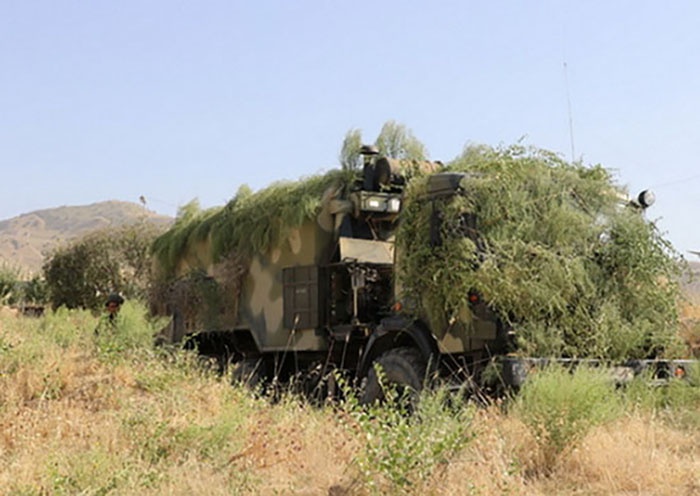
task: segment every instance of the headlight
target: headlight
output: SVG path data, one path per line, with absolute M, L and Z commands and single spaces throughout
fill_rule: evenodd
M 368 192 L 362 191 L 360 194 L 360 208 L 362 211 L 373 212 L 398 213 L 401 206 L 401 199 L 394 195 L 378 192 Z

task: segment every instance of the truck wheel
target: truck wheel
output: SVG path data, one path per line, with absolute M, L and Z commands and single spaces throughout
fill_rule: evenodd
M 265 364 L 262 359 L 254 358 L 246 358 L 233 364 L 231 374 L 231 382 L 235 385 L 242 385 L 254 390 L 258 390 L 264 382 L 266 377 L 266 371 Z
M 386 401 L 387 392 L 391 391 L 396 393 L 398 397 L 408 398 L 412 404 L 417 398 L 418 393 L 422 390 L 426 374 L 426 362 L 422 355 L 416 348 L 402 347 L 387 351 L 374 360 L 368 373 L 364 391 L 361 398 L 361 404 L 367 404 Z M 378 374 L 377 368 L 383 371 Z

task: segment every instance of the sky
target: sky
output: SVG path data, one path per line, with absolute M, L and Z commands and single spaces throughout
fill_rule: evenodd
M 600 164 L 614 171 L 616 181 L 634 193 L 651 187 L 657 203 L 646 213 L 679 251 L 700 250 L 700 168 L 696 154 L 700 129 L 700 2 L 693 1 L 437 0 L 429 1 L 211 0 L 94 0 L 0 0 L 0 220 L 41 209 L 111 200 L 138 202 L 143 195 L 150 210 L 168 215 L 195 198 L 205 208 L 225 204 L 244 183 L 255 191 L 279 180 L 294 180 L 337 167 L 342 139 L 350 129 L 361 129 L 365 142 L 373 142 L 385 121 L 393 120 L 406 126 L 427 148 L 432 159 L 446 162 L 458 156 L 467 144 L 507 145 L 520 141 L 587 164 Z

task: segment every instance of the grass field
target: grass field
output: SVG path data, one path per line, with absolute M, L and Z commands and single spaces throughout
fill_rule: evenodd
M 291 395 L 275 403 L 229 384 L 229 380 L 210 371 L 195 356 L 179 351 L 155 350 L 150 339 L 158 324 L 145 320 L 143 307 L 127 303 L 123 309 L 124 326 L 118 334 L 94 336 L 95 317 L 86 312 L 57 311 L 40 318 L 24 318 L 5 308 L 0 313 L 0 493 L 14 495 L 130 495 L 328 494 L 563 495 L 700 495 L 700 389 L 681 382 L 654 389 L 640 381 L 623 390 L 613 388 L 601 374 L 586 369 L 574 375 L 555 369 L 540 373 L 517 398 L 479 407 L 446 396 L 442 391 L 424 395 L 415 415 L 408 417 L 393 409 L 361 408 L 352 400 L 318 409 Z

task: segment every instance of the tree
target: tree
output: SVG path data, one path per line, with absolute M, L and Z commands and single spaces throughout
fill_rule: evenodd
M 17 289 L 19 281 L 19 271 L 7 265 L 3 264 L 0 268 L 0 304 L 10 302 L 13 298 Z
M 405 125 L 390 120 L 384 124 L 375 142 L 380 154 L 391 158 L 422 161 L 427 159 L 428 154 L 426 148 Z M 360 152 L 362 145 L 362 132 L 358 129 L 351 129 L 345 135 L 339 155 L 340 164 L 344 170 L 358 170 L 362 164 Z
M 101 306 L 106 295 L 112 292 L 119 292 L 128 298 L 142 298 L 146 295 L 150 281 L 150 246 L 161 230 L 155 226 L 145 222 L 91 233 L 69 244 L 56 249 L 43 265 L 42 270 L 53 307 L 65 306 L 69 308 L 87 308 L 96 309 Z
M 342 146 L 339 159 L 343 169 L 348 170 L 355 170 L 362 166 L 360 152 L 362 145 L 362 140 L 361 131 L 358 129 L 352 129 L 346 133 Z
M 413 134 L 405 125 L 397 123 L 392 120 L 386 122 L 383 126 L 377 138 L 375 143 L 381 154 L 392 158 L 425 161 L 428 155 L 425 147 Z
M 44 305 L 48 300 L 48 290 L 45 279 L 40 275 L 36 275 L 29 280 L 20 283 L 20 293 L 19 298 L 22 304 L 39 305 Z

